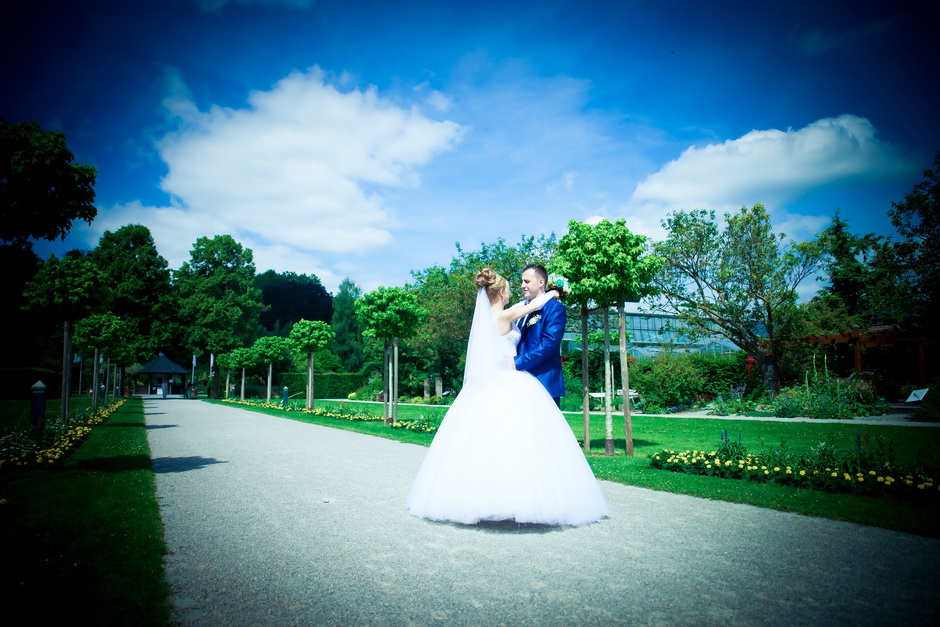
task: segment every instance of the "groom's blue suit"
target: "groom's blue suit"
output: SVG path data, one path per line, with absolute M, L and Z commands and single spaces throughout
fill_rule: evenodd
M 551 299 L 542 308 L 517 321 L 521 332 L 521 337 L 518 347 L 518 354 L 515 358 L 515 366 L 517 370 L 528 371 L 540 381 L 552 397 L 557 399 L 564 396 L 564 383 L 561 365 L 560 349 L 567 319 L 565 307 L 557 300 Z

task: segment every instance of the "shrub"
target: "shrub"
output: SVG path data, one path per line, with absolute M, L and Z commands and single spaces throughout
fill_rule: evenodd
M 631 371 L 631 386 L 639 392 L 645 413 L 657 413 L 652 407 L 659 409 L 691 405 L 704 387 L 706 378 L 688 355 L 677 355 L 671 352 L 662 352 L 652 360 L 635 367 Z

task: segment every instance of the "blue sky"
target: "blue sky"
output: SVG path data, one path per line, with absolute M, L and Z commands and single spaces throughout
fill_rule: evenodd
M 331 292 L 346 275 L 365 289 L 407 283 L 411 271 L 449 263 L 458 242 L 468 250 L 501 237 L 514 244 L 524 235 L 564 234 L 568 220 L 626 219 L 632 231 L 662 239 L 660 220 L 671 210 L 703 208 L 722 213 L 761 202 L 770 210 L 776 227 L 796 239 L 808 239 L 824 227 L 838 208 L 856 232 L 892 233 L 886 211 L 918 181 L 940 147 L 938 11 L 935 2 L 862 3 L 855 1 L 767 3 L 741 2 L 391 2 L 348 0 L 179 0 L 63 3 L 38 1 L 11 9 L 0 28 L 0 115 L 11 122 L 36 120 L 45 128 L 63 131 L 78 161 L 96 166 L 98 217 L 91 226 L 76 226 L 64 243 L 36 245 L 40 254 L 94 246 L 102 232 L 132 223 L 147 224 L 173 269 L 185 262 L 196 237 L 228 233 L 253 250 L 257 268 L 317 275 Z

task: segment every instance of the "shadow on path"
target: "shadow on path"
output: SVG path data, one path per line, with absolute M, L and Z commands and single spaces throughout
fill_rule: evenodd
M 184 472 L 201 469 L 216 464 L 223 464 L 228 462 L 212 458 L 208 458 L 200 456 L 192 456 L 188 457 L 162 457 L 153 459 L 153 469 L 155 473 L 175 473 Z

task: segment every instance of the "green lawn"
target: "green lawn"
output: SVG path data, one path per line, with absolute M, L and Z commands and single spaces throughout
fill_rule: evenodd
M 806 451 L 830 437 L 841 449 L 855 447 L 856 436 L 889 438 L 894 444 L 898 464 L 913 464 L 923 460 L 936 460 L 940 450 L 940 428 L 902 425 L 869 425 L 820 421 L 805 422 L 684 418 L 636 415 L 632 419 L 635 453 L 631 459 L 624 454 L 623 416 L 614 416 L 615 457 L 604 457 L 604 415 L 591 415 L 591 450 L 587 458 L 598 478 L 634 486 L 870 525 L 940 538 L 940 506 L 878 496 L 832 493 L 794 487 L 684 474 L 650 468 L 648 456 L 664 448 L 676 450 L 715 450 L 721 429 L 726 429 L 733 440 L 740 434 L 750 453 L 780 446 L 783 441 L 792 452 Z M 392 428 L 379 422 L 354 422 L 285 412 L 277 409 L 251 408 L 265 413 L 422 445 L 429 445 L 434 435 Z M 352 410 L 382 415 L 382 404 L 317 400 L 317 409 Z M 399 420 L 411 420 L 431 412 L 443 414 L 446 408 L 399 405 Z M 583 435 L 583 418 L 581 413 L 567 413 L 566 417 L 577 438 Z
M 3 574 L 8 616 L 34 616 L 37 622 L 67 624 L 78 622 L 97 625 L 170 625 L 169 588 L 163 578 L 163 557 L 166 552 L 140 398 L 132 398 L 112 415 L 107 423 L 94 427 L 90 436 L 73 456 L 61 466 L 25 470 L 13 468 L 0 471 L 0 537 L 4 539 Z M 16 414 L 18 408 L 6 402 L 0 404 L 0 414 Z

